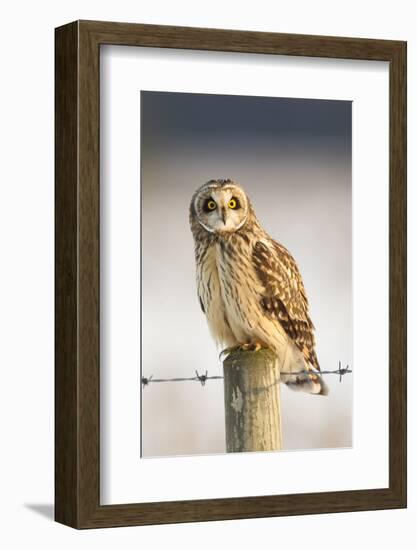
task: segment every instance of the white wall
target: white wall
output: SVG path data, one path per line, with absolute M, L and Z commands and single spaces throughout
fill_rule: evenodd
M 245 5 L 240 1 L 213 0 L 195 4 L 184 0 L 143 2 L 91 0 L 49 3 L 13 1 L 2 4 L 0 111 L 1 160 L 0 165 L 0 244 L 1 248 L 0 321 L 1 387 L 0 394 L 1 443 L 0 458 L 0 545 L 10 550 L 25 545 L 49 548 L 101 548 L 168 545 L 185 548 L 210 548 L 215 544 L 239 544 L 243 549 L 261 544 L 306 546 L 340 550 L 369 542 L 381 549 L 394 547 L 415 548 L 417 538 L 414 527 L 417 510 L 416 455 L 417 445 L 417 384 L 416 314 L 417 222 L 416 162 L 417 98 L 417 25 L 412 2 L 400 0 L 396 2 L 301 0 L 293 3 L 261 0 Z M 238 521 L 78 532 L 52 522 L 53 482 L 53 153 L 54 27 L 78 18 L 333 35 L 399 39 L 409 40 L 409 249 L 410 253 L 409 316 L 410 334 L 409 357 L 409 510 Z

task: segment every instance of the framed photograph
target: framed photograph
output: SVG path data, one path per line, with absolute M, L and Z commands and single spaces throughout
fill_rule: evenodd
M 56 520 L 76 529 L 398 508 L 406 507 L 406 42 L 87 21 L 77 21 L 56 29 L 56 363 L 55 378 Z

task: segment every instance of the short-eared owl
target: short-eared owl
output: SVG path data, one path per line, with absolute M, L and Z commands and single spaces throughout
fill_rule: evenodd
M 190 207 L 190 225 L 194 237 L 197 278 L 197 289 L 201 307 L 206 316 L 211 333 L 218 345 L 229 349 L 236 347 L 269 347 L 279 356 L 283 372 L 300 373 L 292 375 L 282 374 L 282 381 L 292 388 L 315 394 L 327 394 L 327 388 L 320 375 L 316 374 L 320 369 L 315 350 L 314 326 L 310 318 L 308 302 L 303 282 L 295 261 L 287 249 L 271 238 L 261 226 L 245 191 L 235 181 L 222 179 L 208 181 L 193 194 Z

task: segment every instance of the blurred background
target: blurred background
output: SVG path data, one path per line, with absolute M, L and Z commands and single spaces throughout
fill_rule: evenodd
M 316 327 L 317 353 L 322 370 L 337 370 L 339 361 L 352 367 L 351 153 L 351 102 L 345 101 L 232 96 L 141 91 L 142 274 L 142 376 L 158 378 L 193 377 L 196 372 L 222 376 L 222 365 L 196 296 L 194 247 L 188 219 L 190 198 L 197 187 L 210 179 L 231 178 L 243 186 L 250 197 L 258 218 L 270 235 L 289 249 L 298 263 L 308 295 L 312 320 Z M 224 453 L 225 449 L 223 387 L 222 380 L 209 380 L 204 387 L 195 382 L 154 383 L 140 390 L 142 412 L 141 445 L 142 457 Z M 284 450 L 347 447 L 352 445 L 352 374 L 344 377 L 341 383 L 336 375 L 325 376 L 331 391 L 327 397 L 313 396 L 281 387 Z

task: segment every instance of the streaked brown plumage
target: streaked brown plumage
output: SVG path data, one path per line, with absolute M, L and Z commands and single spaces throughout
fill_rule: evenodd
M 190 225 L 194 237 L 197 278 L 197 289 L 201 307 L 206 316 L 212 336 L 219 345 L 227 348 L 243 345 L 256 345 L 270 348 L 279 356 L 283 371 L 304 374 L 282 375 L 282 379 L 289 387 L 317 394 L 327 394 L 327 388 L 322 379 L 316 372 L 320 370 L 315 350 L 314 326 L 310 318 L 308 302 L 303 282 L 296 263 L 289 251 L 269 236 L 259 223 L 247 195 L 238 184 L 230 180 L 211 180 L 199 188 L 192 197 L 190 208 Z

